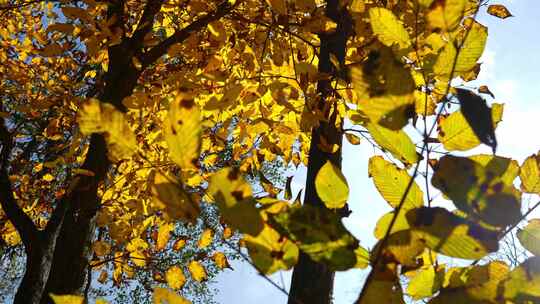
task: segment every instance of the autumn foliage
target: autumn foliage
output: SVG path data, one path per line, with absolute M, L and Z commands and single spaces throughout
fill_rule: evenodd
M 87 297 L 92 274 L 99 275 L 98 282 L 124 288 L 138 279 L 153 293 L 154 303 L 188 303 L 192 286 L 201 286 L 217 272 L 229 267 L 228 257 L 240 253 L 262 276 L 295 267 L 289 303 L 330 303 L 333 272 L 371 267 L 356 303 L 404 303 L 407 297 L 432 303 L 535 303 L 540 300 L 540 219 L 534 219 L 518 232 L 519 241 L 533 255 L 512 270 L 505 262 L 482 260 L 499 249 L 499 241 L 531 213 L 521 205 L 524 194 L 540 194 L 540 155 L 532 155 L 522 163 L 497 155 L 496 127 L 503 120 L 504 104 L 490 101 L 494 97 L 487 86 L 470 85 L 482 70 L 480 62 L 488 36 L 488 28 L 476 20 L 477 14 L 486 13 L 502 19 L 512 16 L 506 7 L 477 0 L 338 0 L 134 1 L 130 0 L 32 1 L 0 0 L 0 67 L 1 125 L 0 228 L 3 249 L 24 246 L 27 262 L 24 276 L 14 299 L 15 303 L 82 303 Z M 380 218 L 373 232 L 379 243 L 369 250 L 359 245 L 362 237 L 351 234 L 340 221 L 350 213 L 369 208 L 366 204 L 348 204 L 349 186 L 341 170 L 341 150 L 343 137 L 352 144 L 370 144 L 381 154 L 357 161 L 369 162 L 369 177 L 392 210 Z M 308 168 L 307 184 L 302 194 L 292 198 L 290 178 L 282 184 L 264 173 L 270 163 L 293 170 L 302 165 Z M 452 202 L 455 208 L 432 207 L 436 192 Z M 469 260 L 468 266 L 454 267 L 444 264 L 444 256 Z M 480 145 L 490 146 L 493 154 L 461 155 Z

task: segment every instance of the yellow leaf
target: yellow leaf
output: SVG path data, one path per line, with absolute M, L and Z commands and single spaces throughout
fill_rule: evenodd
M 397 166 L 387 161 L 380 156 L 374 156 L 369 161 L 369 165 L 368 170 L 369 176 L 373 178 L 374 184 L 383 197 L 393 208 L 397 208 L 405 193 L 408 190 L 406 197 L 403 201 L 402 208 L 404 210 L 420 207 L 424 205 L 423 197 L 423 193 L 419 186 L 413 181 L 412 186 L 408 189 L 407 186 L 411 181 L 411 177 L 406 170 L 398 168 Z
M 159 251 L 164 250 L 169 240 L 171 235 L 171 231 L 175 230 L 174 229 L 174 224 L 170 223 L 166 223 L 168 224 L 162 224 L 159 226 L 156 245 L 156 250 Z
M 238 230 L 243 233 L 247 233 L 252 235 L 256 235 L 263 229 L 263 221 L 256 207 L 252 194 L 251 186 L 246 182 L 237 169 L 226 168 L 219 171 L 210 178 L 209 192 L 215 200 L 225 221 Z M 251 220 L 246 221 L 247 217 Z
M 365 5 L 364 0 L 353 0 L 351 4 L 350 5 L 350 11 L 354 13 L 363 13 L 365 10 Z
M 540 219 L 531 219 L 526 226 L 522 229 L 518 229 L 517 236 L 522 246 L 524 247 L 534 255 L 540 256 Z
M 478 60 L 481 56 L 484 50 L 488 35 L 486 27 L 475 21 L 473 21 L 469 29 L 465 30 L 462 36 L 466 35 L 466 39 L 459 50 L 459 54 L 453 43 L 448 42 L 441 51 L 433 67 L 434 73 L 447 79 L 452 75 L 452 78 L 462 74 L 466 74 L 470 71 L 475 68 Z
M 287 14 L 287 5 L 286 0 L 266 0 L 266 1 L 276 12 L 280 14 L 285 15 Z
M 328 160 L 320 169 L 317 174 L 315 180 L 315 185 L 317 193 L 328 209 L 336 209 L 344 207 L 348 198 L 349 190 L 346 179 L 341 172 L 342 171 Z
M 461 111 L 457 111 L 444 118 L 443 117 L 439 123 L 439 131 L 438 138 L 446 150 L 452 151 L 456 150 L 459 151 L 463 151 L 471 149 L 477 146 L 481 143 L 477 136 L 465 118 Z M 491 111 L 492 115 L 492 120 L 495 128 L 502 119 L 503 109 L 503 104 L 493 104 Z
M 524 162 L 521 167 L 520 172 L 521 188 L 524 192 L 540 194 L 540 153 L 538 154 L 529 156 Z
M 172 160 L 183 169 L 195 168 L 200 153 L 202 124 L 201 126 L 201 116 L 199 108 L 194 102 L 193 97 L 180 92 L 175 99 L 171 102 L 167 117 L 164 122 L 164 134 L 170 153 L 169 155 Z
M 84 297 L 75 295 L 56 295 L 51 293 L 50 296 L 53 300 L 55 304 L 83 304 L 84 302 Z
M 206 280 L 207 278 L 206 270 L 200 262 L 194 260 L 189 263 L 188 268 L 189 271 L 193 279 L 199 282 Z
M 212 257 L 212 259 L 219 269 L 231 268 L 226 257 L 224 253 L 220 252 L 216 252 Z
M 430 10 L 427 15 L 428 23 L 431 28 L 437 29 L 441 29 L 445 31 L 449 32 L 455 29 L 459 24 L 464 14 L 466 8 L 467 0 L 437 0 L 430 8 Z
M 175 242 L 173 245 L 173 250 L 178 251 L 182 249 L 185 245 L 186 243 L 186 239 L 181 238 L 176 241 Z
M 393 157 L 399 160 L 407 167 L 417 162 L 419 158 L 418 154 L 416 151 L 416 147 L 408 135 L 402 130 L 392 130 L 369 122 L 366 127 L 372 136 L 374 141 L 383 149 L 391 153 Z
M 279 270 L 286 270 L 291 268 L 297 263 L 299 252 L 299 250 L 297 246 L 287 238 L 281 236 L 278 232 L 267 225 L 265 225 L 263 230 L 256 237 L 249 235 L 244 235 L 243 241 L 244 240 L 252 261 L 264 274 L 271 274 Z
M 409 35 L 403 25 L 391 11 L 385 8 L 376 7 L 369 10 L 369 14 L 371 26 L 374 33 L 383 44 L 387 46 L 391 46 L 397 43 L 402 48 L 410 47 L 411 43 Z
M 109 244 L 104 241 L 95 241 L 92 245 L 94 252 L 97 256 L 103 256 L 109 254 L 111 249 L 110 244 Z
M 355 145 L 359 145 L 361 141 L 360 137 L 357 136 L 357 135 L 349 133 L 347 133 L 345 134 L 346 138 L 350 144 Z
M 107 133 L 106 139 L 108 146 L 109 158 L 114 162 L 122 159 L 131 157 L 137 150 L 137 143 L 135 135 L 130 128 L 128 123 L 125 118 L 124 114 L 119 111 L 112 105 L 108 103 L 102 103 L 95 99 L 91 99 L 83 104 L 78 114 L 78 121 L 81 132 L 86 135 L 94 133 Z
M 495 16 L 502 19 L 503 19 L 514 16 L 509 12 L 509 10 L 503 5 L 498 4 L 488 5 L 488 11 L 487 9 L 488 14 Z
M 50 182 L 54 180 L 54 176 L 49 173 L 46 174 L 41 178 L 45 181 Z
M 200 210 L 199 206 L 183 188 L 181 185 L 168 178 L 161 173 L 157 173 L 155 176 L 154 182 L 152 186 L 152 193 L 154 196 L 154 202 L 158 208 L 163 209 L 168 217 L 172 219 L 179 219 L 188 221 L 194 223 L 197 219 Z
M 155 304 L 191 304 L 191 301 L 189 301 L 173 292 L 167 289 L 163 288 L 156 287 L 155 289 L 154 287 L 153 302 Z
M 165 279 L 167 283 L 171 288 L 176 290 L 181 288 L 185 285 L 186 279 L 183 272 L 180 267 L 176 266 L 172 266 L 166 271 L 165 275 Z
M 201 249 L 203 249 L 207 247 L 212 243 L 214 234 L 212 229 L 208 228 L 206 228 L 202 233 L 198 242 L 198 247 Z

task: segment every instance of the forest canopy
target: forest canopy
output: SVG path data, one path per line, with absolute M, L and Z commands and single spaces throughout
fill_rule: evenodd
M 497 154 L 497 125 L 503 120 L 505 105 L 494 101 L 494 95 L 486 85 L 471 84 L 482 71 L 481 59 L 488 37 L 488 28 L 477 20 L 480 12 L 503 20 L 513 16 L 507 7 L 485 0 L 219 0 L 50 0 L 0 0 L 0 96 L 2 100 L 0 111 L 0 264 L 7 269 L 0 286 L 8 292 L 0 300 L 27 303 L 208 303 L 213 301 L 208 283 L 218 273 L 230 268 L 229 259 L 243 259 L 263 277 L 281 270 L 294 269 L 290 289 L 274 286 L 287 295 L 289 304 L 331 304 L 334 272 L 360 268 L 369 272 L 355 303 L 403 303 L 416 300 L 431 303 L 535 303 L 540 301 L 540 218 L 524 223 L 540 202 L 528 208 L 523 203 L 524 195 L 540 195 L 540 152 L 521 162 Z M 353 235 L 343 224 L 342 219 L 369 206 L 348 203 L 351 186 L 341 170 L 343 139 L 354 145 L 371 145 L 381 153 L 357 162 L 366 162 L 373 185 L 392 209 L 373 228 L 377 243 L 372 249 L 361 245 L 362 237 Z M 519 261 L 493 258 L 508 236 L 515 236 L 527 254 Z M 293 193 L 291 185 L 295 170 L 307 166 L 307 180 L 300 193 Z M 467 151 L 482 145 L 490 147 L 491 154 L 472 154 Z M 431 204 L 438 195 L 451 202 L 448 209 Z M 467 261 L 462 267 L 445 263 L 447 256 Z

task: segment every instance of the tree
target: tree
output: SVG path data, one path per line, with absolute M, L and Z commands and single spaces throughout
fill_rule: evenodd
M 475 17 L 487 4 L 476 0 L 363 1 L 188 1 L 111 1 L 107 3 L 86 0 L 51 2 L 8 1 L 0 7 L 9 28 L 1 32 L 3 46 L 0 56 L 7 63 L 2 69 L 3 110 L 0 200 L 4 214 L 3 238 L 15 247 L 19 235 L 27 256 L 26 272 L 15 298 L 16 303 L 49 302 L 48 294 L 83 294 L 88 269 L 110 263 L 114 283 L 119 284 L 138 270 L 153 271 L 148 287 L 153 288 L 155 301 L 185 301 L 162 285 L 184 293 L 186 275 L 194 281 L 206 280 L 209 254 L 190 255 L 178 264 L 159 268 L 161 250 L 179 245 L 169 242 L 175 225 L 203 226 L 197 247 L 202 250 L 217 241 L 243 255 L 235 243 L 213 234 L 230 235 L 233 228 L 243 235 L 240 245 L 248 249 L 251 264 L 263 275 L 295 266 L 288 303 L 327 303 L 331 302 L 334 271 L 372 266 L 357 303 L 404 303 L 400 277 L 411 277 L 406 292 L 415 299 L 429 299 L 431 303 L 520 302 L 538 300 L 538 257 L 531 257 L 512 269 L 500 261 L 449 268 L 438 262 L 437 254 L 476 261 L 497 250 L 500 239 L 527 215 L 520 210 L 522 192 L 539 194 L 539 157 L 533 154 L 524 164 L 496 155 L 495 128 L 502 118 L 503 105 L 486 103 L 487 86 L 474 87 L 467 83 L 477 77 L 488 31 Z M 379 243 L 369 253 L 340 221 L 347 213 L 348 184 L 340 170 L 342 135 L 355 144 L 363 137 L 385 153 L 369 159 L 369 173 L 382 197 L 395 209 L 381 218 L 375 230 Z M 289 166 L 308 165 L 304 204 L 286 202 L 289 184 L 276 185 L 264 175 L 264 166 L 277 162 Z M 535 220 L 518 237 L 526 249 L 537 255 Z M 454 156 L 451 151 L 466 151 L 482 144 L 490 145 L 495 155 Z M 431 206 L 435 188 L 454 203 L 456 211 Z M 208 203 L 216 204 L 221 218 L 201 216 L 201 207 Z M 489 5 L 486 12 L 501 18 L 511 15 L 502 5 Z M 248 180 L 258 179 L 266 196 L 255 195 Z M 214 253 L 213 262 L 219 269 L 227 265 L 221 252 Z M 405 127 L 418 130 L 422 140 L 416 145 Z M 417 182 L 423 176 L 425 182 L 424 193 Z M 519 175 L 520 191 L 513 183 Z M 59 304 L 69 298 L 54 298 Z

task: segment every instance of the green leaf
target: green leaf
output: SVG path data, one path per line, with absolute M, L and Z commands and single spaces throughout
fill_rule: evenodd
M 348 198 L 349 190 L 347 182 L 340 169 L 329 161 L 325 161 L 327 162 L 321 167 L 316 176 L 315 181 L 315 187 L 317 193 L 328 209 L 336 209 L 344 207 Z
M 252 196 L 251 186 L 246 182 L 237 169 L 226 168 L 219 171 L 210 177 L 209 192 L 214 198 L 222 216 L 225 221 L 238 230 L 243 233 L 247 233 L 253 235 L 260 233 L 263 228 L 263 221 L 259 212 L 255 206 L 255 202 Z
M 374 33 L 383 44 L 387 46 L 391 46 L 395 44 L 399 45 L 402 48 L 408 48 L 411 44 L 410 37 L 403 25 L 391 11 L 385 8 L 375 7 L 369 10 L 370 23 Z
M 368 123 L 366 127 L 375 142 L 383 149 L 391 153 L 393 157 L 394 157 L 403 163 L 407 168 L 419 160 L 419 156 L 416 151 L 416 147 L 408 135 L 402 130 L 397 131 L 385 128 L 376 124 Z
M 91 99 L 82 105 L 79 111 L 77 119 L 81 133 L 85 135 L 89 135 L 93 133 L 105 133 L 105 138 L 107 142 L 108 152 L 109 159 L 114 162 L 131 157 L 137 150 L 137 141 L 134 133 L 130 128 L 124 114 L 116 109 L 114 106 L 108 103 L 102 103 L 96 99 Z
M 465 151 L 477 147 L 481 142 L 471 126 L 469 124 L 461 111 L 455 111 L 447 117 L 441 118 L 439 125 L 439 131 L 438 138 L 446 150 L 453 151 Z M 494 129 L 501 120 L 502 120 L 503 106 L 502 104 L 493 104 L 491 112 Z
M 414 277 L 409 281 L 409 285 L 407 287 L 407 293 L 411 296 L 413 300 L 418 300 L 429 297 L 433 296 L 441 287 L 443 282 L 444 276 L 444 271 L 436 270 L 434 266 L 430 265 L 426 265 L 419 269 Z
M 280 270 L 287 270 L 294 266 L 297 262 L 299 253 L 298 247 L 288 239 L 269 226 L 265 224 L 260 234 L 255 236 L 249 235 L 245 235 L 243 239 L 245 243 L 252 261 L 263 273 L 270 274 Z
M 497 166 L 489 166 L 485 167 L 469 158 L 446 155 L 439 160 L 432 178 L 432 184 L 450 198 L 458 209 L 491 225 L 502 227 L 516 223 L 521 217 L 521 193 L 510 183 L 508 183 L 508 176 L 505 181 L 502 178 L 502 173 Z
M 309 205 L 303 205 L 290 208 L 287 212 L 282 212 L 273 216 L 274 223 L 277 229 L 296 243 L 302 251 L 308 255 L 315 261 L 324 263 L 334 270 L 340 271 L 349 269 L 357 265 L 356 250 L 359 246 L 358 242 L 354 236 L 344 227 L 339 216 L 329 210 Z
M 522 165 L 520 171 L 521 188 L 524 192 L 540 194 L 540 154 L 532 155 L 527 158 Z
M 368 173 L 373 179 L 374 183 L 378 191 L 383 197 L 392 207 L 397 208 L 407 189 L 407 186 L 412 177 L 408 174 L 406 170 L 398 168 L 397 166 L 380 156 L 375 156 L 369 159 Z M 423 197 L 423 193 L 419 186 L 414 182 L 413 182 L 404 200 L 402 207 L 405 210 L 423 206 L 424 204 Z
M 202 131 L 200 110 L 194 102 L 193 97 L 180 93 L 171 101 L 167 116 L 163 124 L 163 133 L 169 149 L 169 157 L 179 166 L 184 169 L 194 168 L 199 157 L 201 144 L 201 131 Z
M 455 215 L 443 208 L 435 207 L 431 208 L 423 207 L 408 211 L 406 216 L 411 227 L 411 230 L 414 235 L 424 240 L 426 246 L 439 253 L 452 257 L 467 259 L 480 259 L 489 253 L 498 250 L 498 242 L 497 235 L 494 231 L 488 230 L 477 224 Z
M 505 299 L 509 300 L 515 303 L 538 303 L 540 300 L 540 257 L 537 256 L 529 258 L 518 267 L 512 270 L 503 285 L 504 291 L 503 295 Z
M 528 223 L 523 229 L 518 229 L 517 236 L 522 246 L 524 247 L 533 254 L 540 257 L 540 219 L 531 219 Z

